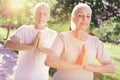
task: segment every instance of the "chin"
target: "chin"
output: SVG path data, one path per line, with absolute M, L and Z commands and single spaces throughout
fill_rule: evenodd
M 36 25 L 41 26 L 45 26 L 45 24 L 43 23 L 39 23 Z
M 76 28 L 76 29 L 85 31 L 88 27 L 84 26 L 82 27 Z

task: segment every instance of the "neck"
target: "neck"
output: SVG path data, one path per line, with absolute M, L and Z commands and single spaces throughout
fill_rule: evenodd
M 82 30 L 73 30 L 72 33 L 73 36 L 80 40 L 85 41 L 88 37 L 88 33 Z
M 47 26 L 43 26 L 35 25 L 35 29 L 40 30 L 46 29 L 44 28 Z

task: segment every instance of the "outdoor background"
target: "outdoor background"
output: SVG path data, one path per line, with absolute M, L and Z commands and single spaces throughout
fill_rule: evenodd
M 57 31 L 58 33 L 68 31 L 70 27 L 70 22 L 71 12 L 74 6 L 80 2 L 86 3 L 91 7 L 93 12 L 92 15 L 92 20 L 89 30 L 88 28 L 88 32 L 92 35 L 96 36 L 101 40 L 104 42 L 105 47 L 111 58 L 115 66 L 116 70 L 116 72 L 111 74 L 105 73 L 103 74 L 95 73 L 95 77 L 94 80 L 120 80 L 120 0 L 0 0 L 0 80 L 12 80 L 12 76 L 10 75 L 13 75 L 16 67 L 17 53 L 17 51 L 11 51 L 4 48 L 3 45 L 6 39 L 18 28 L 23 25 L 32 24 L 34 24 L 33 13 L 33 9 L 35 4 L 41 2 L 46 2 L 50 5 L 51 9 L 51 16 L 50 20 L 47 25 L 50 28 Z M 51 80 L 51 76 L 54 74 L 55 70 L 56 69 L 50 68 L 50 78 Z M 95 64 L 98 64 L 97 60 L 96 62 L 95 60 Z

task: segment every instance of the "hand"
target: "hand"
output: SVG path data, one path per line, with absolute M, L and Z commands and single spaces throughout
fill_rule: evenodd
M 89 64 L 88 61 L 88 54 L 86 52 L 85 57 L 84 67 L 87 71 L 88 70 L 94 66 L 93 64 Z
M 41 33 L 39 31 L 36 37 L 35 41 L 33 45 L 35 49 L 41 52 L 45 53 L 49 53 L 51 51 L 47 48 L 42 46 L 41 41 Z
M 88 56 L 89 55 L 85 54 L 85 58 L 84 67 L 86 70 L 88 67 Z
M 38 32 L 34 41 L 31 47 L 33 48 L 31 49 L 37 49 L 38 45 L 39 47 L 40 39 L 40 32 Z
M 85 56 L 86 54 L 86 49 L 84 44 L 82 47 L 82 49 L 75 63 L 81 65 L 82 69 L 83 68 L 85 64 L 85 59 L 86 61 L 85 57 L 86 58 Z

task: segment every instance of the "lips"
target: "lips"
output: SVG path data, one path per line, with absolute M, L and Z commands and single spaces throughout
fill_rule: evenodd
M 81 25 L 89 25 L 86 23 L 81 23 Z
M 39 23 L 43 23 L 45 21 L 41 20 L 36 21 Z
M 87 23 L 86 23 L 82 23 L 80 24 L 87 25 Z

